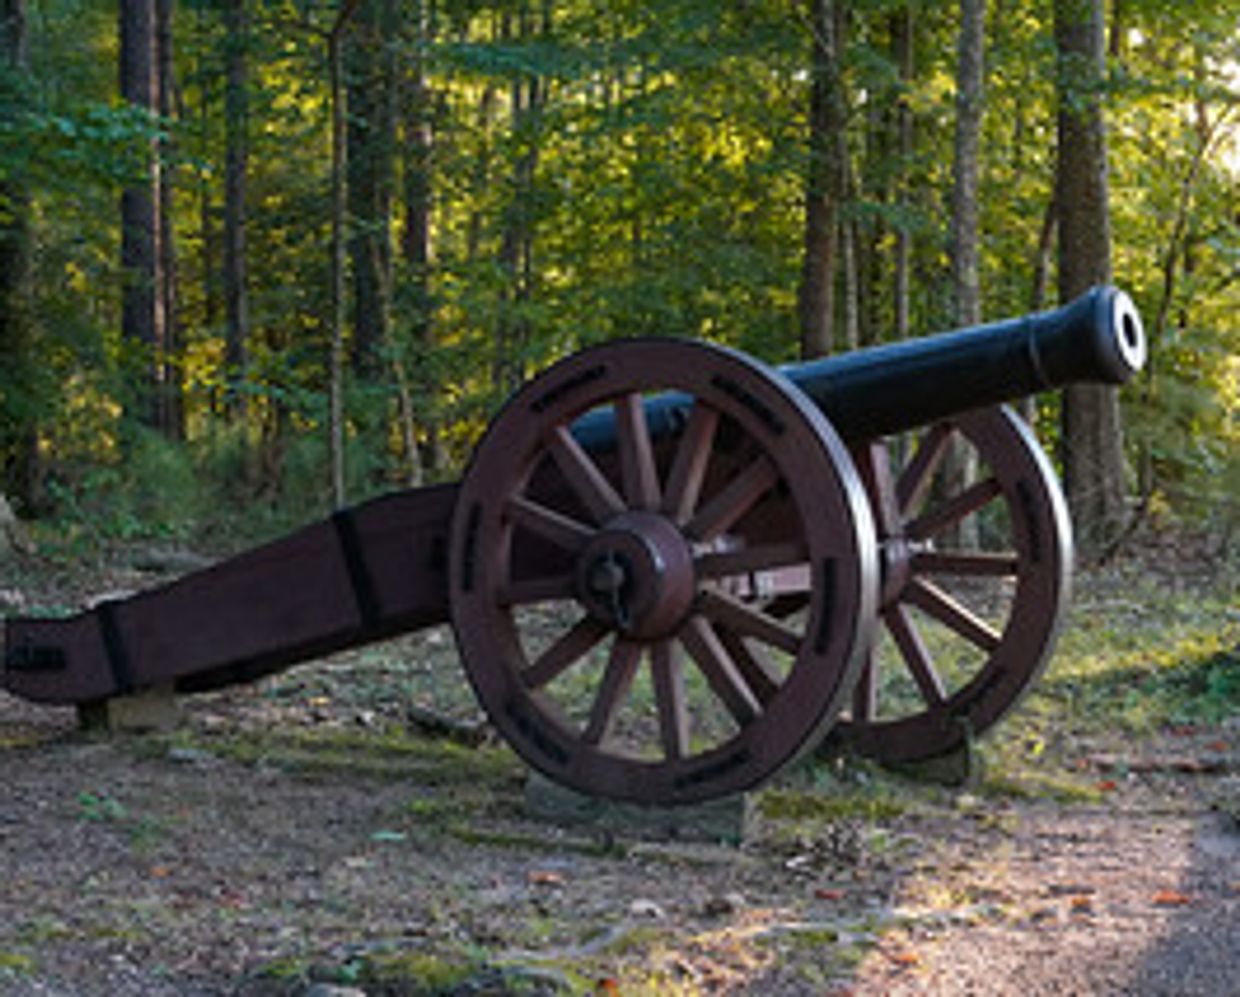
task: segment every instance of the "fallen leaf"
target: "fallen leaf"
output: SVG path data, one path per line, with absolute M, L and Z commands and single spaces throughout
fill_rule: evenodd
M 921 958 L 919 954 L 914 951 L 908 950 L 896 953 L 892 953 L 889 957 L 891 961 L 897 965 L 909 967 L 921 964 Z
M 407 836 L 403 832 L 387 830 L 380 830 L 371 834 L 370 839 L 375 842 L 380 842 L 393 843 L 405 841 Z
M 618 981 L 614 978 L 610 977 L 606 977 L 599 980 L 596 984 L 595 989 L 595 993 L 599 995 L 617 994 L 621 993 Z
M 548 886 L 562 885 L 564 881 L 564 877 L 559 873 L 551 870 L 531 870 L 527 876 L 527 880 L 531 885 Z
M 1229 744 L 1223 740 L 1217 740 L 1204 745 L 1205 749 L 1214 752 L 1225 752 L 1229 750 Z
M 1192 898 L 1186 894 L 1173 890 L 1160 890 L 1153 895 L 1152 902 L 1158 906 L 1166 906 L 1171 907 L 1188 905 L 1192 902 Z
M 1118 786 L 1116 781 L 1108 779 L 1096 783 L 1095 788 L 1101 792 L 1113 792 L 1117 790 Z
M 168 878 L 172 875 L 172 871 L 169 867 L 161 865 L 157 865 L 150 868 L 150 874 L 153 878 L 160 879 Z
M 1091 898 L 1087 896 L 1073 896 L 1070 901 L 1071 912 L 1076 915 L 1081 915 L 1093 913 L 1093 902 Z
M 818 899 L 830 901 L 839 901 L 845 898 L 846 894 L 843 890 L 835 888 L 819 888 L 814 890 L 814 896 Z

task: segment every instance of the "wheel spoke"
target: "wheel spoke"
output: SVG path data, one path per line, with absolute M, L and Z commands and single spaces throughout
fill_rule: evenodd
M 749 636 L 793 655 L 797 654 L 801 645 L 801 634 L 776 618 L 754 608 L 725 593 L 709 590 L 702 593 L 699 605 L 700 612 L 711 621 L 744 636 Z
M 765 544 L 732 551 L 712 552 L 703 555 L 695 561 L 699 578 L 716 578 L 747 574 L 805 565 L 808 557 L 807 547 L 803 539 L 781 543 Z
M 546 438 L 547 447 L 553 456 L 557 465 L 572 489 L 600 525 L 622 512 L 624 508 L 623 501 L 595 463 L 571 434 L 566 425 L 560 424 L 552 428 Z
M 762 649 L 749 646 L 740 635 L 731 630 L 726 629 L 717 631 L 722 644 L 732 658 L 742 676 L 764 708 L 770 703 L 778 692 L 782 682 L 778 672 L 767 658 Z
M 587 725 L 582 735 L 583 743 L 597 745 L 607 738 L 628 695 L 642 655 L 643 645 L 631 640 L 617 639 L 612 647 L 607 666 L 598 690 Z
M 572 574 L 559 574 L 520 579 L 509 580 L 497 595 L 497 603 L 502 606 L 509 607 L 569 599 L 575 596 L 575 582 Z
M 941 589 L 924 579 L 914 578 L 904 590 L 902 598 L 920 609 L 987 653 L 995 651 L 1001 643 L 1001 634 L 966 607 Z
M 685 533 L 702 542 L 713 540 L 734 524 L 757 503 L 760 498 L 774 486 L 779 479 L 779 472 L 771 461 L 764 455 L 757 458 L 699 510 L 685 527 Z
M 630 507 L 643 510 L 656 510 L 660 503 L 658 475 L 641 395 L 635 392 L 622 395 L 615 403 L 614 409 L 624 495 Z
M 931 551 L 914 553 L 911 566 L 916 573 L 940 574 L 976 577 L 1014 577 L 1018 574 L 1019 558 L 1017 554 L 1008 552 L 953 551 Z
M 578 552 L 590 539 L 594 533 L 593 529 L 577 520 L 562 514 L 546 506 L 519 495 L 509 497 L 505 507 L 505 513 L 509 521 L 570 552 Z
M 932 510 L 909 523 L 906 529 L 907 536 L 914 540 L 923 540 L 955 525 L 982 508 L 1003 492 L 996 477 L 990 477 L 976 483 Z
M 930 655 L 921 636 L 908 612 L 903 606 L 896 604 L 883 611 L 883 617 L 906 665 L 927 705 L 933 708 L 942 706 L 947 700 L 948 692 L 942 680 L 934 668 Z
M 681 640 L 714 691 L 737 722 L 744 728 L 762 713 L 761 705 L 708 621 L 703 616 L 693 616 L 682 627 L 679 634 Z
M 689 718 L 682 663 L 674 645 L 669 639 L 654 643 L 651 650 L 651 669 L 659 722 L 661 741 L 665 759 L 678 759 L 686 756 L 689 748 Z
M 951 423 L 938 423 L 932 427 L 921 441 L 916 453 L 906 466 L 896 485 L 896 495 L 902 515 L 908 516 L 924 500 L 937 469 L 948 452 L 955 430 Z
M 538 689 L 544 687 L 591 651 L 608 632 L 608 627 L 587 616 L 566 632 L 533 663 L 520 674 L 527 689 Z
M 668 477 L 662 504 L 663 511 L 681 525 L 688 521 L 696 508 L 709 461 L 719 420 L 719 412 L 698 400 L 693 406 L 676 451 Z
M 900 534 L 904 520 L 897 497 L 888 444 L 882 441 L 873 441 L 850 448 L 854 462 L 870 501 L 878 536 L 882 538 Z
M 786 619 L 807 608 L 810 603 L 810 598 L 812 586 L 812 579 L 807 571 L 804 585 L 796 589 L 789 589 L 782 591 L 763 605 L 764 613 L 778 620 Z

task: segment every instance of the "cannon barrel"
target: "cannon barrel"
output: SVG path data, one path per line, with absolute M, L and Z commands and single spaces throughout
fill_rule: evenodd
M 821 408 L 845 440 L 866 439 L 913 428 L 965 411 L 1080 382 L 1123 384 L 1142 367 L 1147 352 L 1140 316 L 1128 295 L 1114 287 L 1100 285 L 1058 309 L 919 339 L 870 348 L 786 368 L 783 372 Z
M 1082 382 L 1122 384 L 1142 368 L 1147 351 L 1141 319 L 1128 294 L 1112 286 L 1098 286 L 1058 309 L 901 342 L 878 346 L 780 368 L 784 374 L 822 410 L 844 440 L 853 443 L 915 428 L 967 411 Z M 671 394 L 648 401 L 646 409 L 653 436 L 659 437 L 683 424 L 685 399 Z M 607 450 L 612 442 L 611 413 L 598 411 L 585 417 L 574 426 L 575 435 L 590 450 Z

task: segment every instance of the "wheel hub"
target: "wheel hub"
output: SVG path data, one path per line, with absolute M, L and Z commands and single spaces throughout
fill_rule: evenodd
M 684 537 L 671 521 L 655 513 L 630 511 L 614 518 L 588 544 L 578 560 L 576 578 L 578 599 L 594 618 L 629 637 L 648 641 L 671 634 L 691 608 L 697 583 L 690 549 Z

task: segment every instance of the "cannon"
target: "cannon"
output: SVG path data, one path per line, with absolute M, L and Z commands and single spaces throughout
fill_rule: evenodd
M 491 723 L 528 763 L 553 780 L 585 793 L 655 806 L 700 802 L 750 789 L 830 737 L 886 764 L 941 757 L 989 729 L 1019 701 L 1050 655 L 1069 596 L 1071 528 L 1054 472 L 1026 425 L 1001 403 L 1073 382 L 1122 383 L 1144 364 L 1145 342 L 1139 315 L 1123 291 L 1100 286 L 1058 310 L 776 369 L 734 350 L 687 339 L 609 341 L 563 359 L 516 391 L 482 435 L 460 482 L 398 492 L 369 501 L 174 582 L 61 619 L 15 618 L 5 622 L 2 686 L 16 695 L 47 703 L 88 703 L 158 685 L 189 693 L 250 681 L 313 657 L 450 621 L 465 673 Z M 972 477 L 946 472 L 973 463 Z

